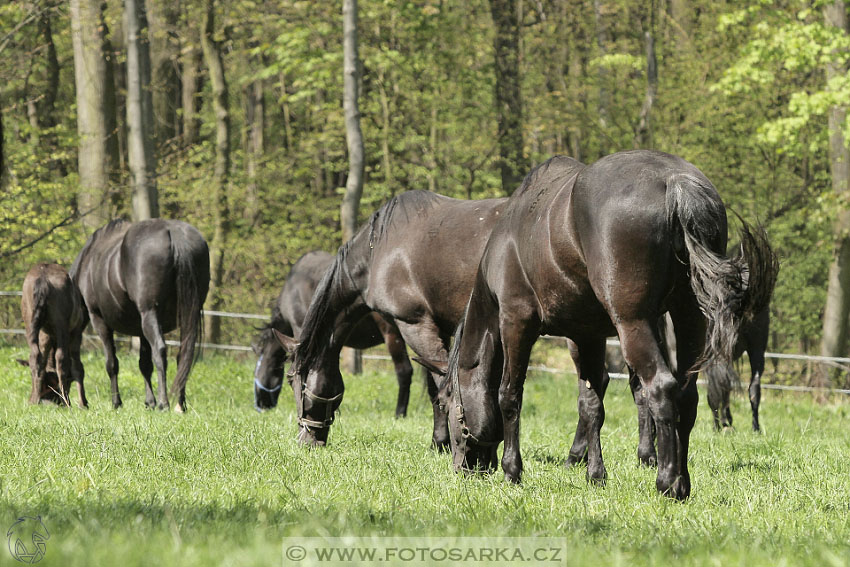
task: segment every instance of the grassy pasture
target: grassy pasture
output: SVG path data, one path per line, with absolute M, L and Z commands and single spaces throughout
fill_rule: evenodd
M 550 536 L 565 538 L 569 565 L 850 565 L 850 433 L 850 404 L 838 399 L 818 406 L 808 396 L 765 391 L 762 412 L 763 436 L 749 433 L 749 407 L 743 394 L 733 398 L 737 433 L 715 435 L 703 395 L 691 447 L 692 499 L 682 504 L 658 496 L 654 490 L 655 471 L 636 466 L 637 418 L 625 382 L 613 381 L 607 396 L 603 449 L 610 480 L 604 489 L 587 485 L 584 468 L 565 470 L 561 464 L 568 451 L 576 419 L 574 376 L 531 373 L 526 385 L 522 434 L 525 475 L 521 487 L 507 485 L 499 474 L 469 479 L 452 473 L 449 458 L 429 450 L 431 409 L 420 383 L 413 388 L 409 418 L 393 420 L 396 381 L 390 370 L 370 361 L 365 376 L 348 378 L 345 399 L 325 450 L 305 450 L 294 443 L 295 425 L 290 392 L 284 391 L 280 408 L 261 415 L 252 410 L 252 360 L 210 354 L 195 367 L 188 388 L 190 411 L 183 416 L 144 409 L 144 388 L 133 357 L 122 354 L 120 380 L 125 408 L 113 412 L 101 354 L 85 354 L 90 410 L 27 406 L 28 371 L 11 362 L 25 353 L 21 347 L 2 347 L 0 355 L 0 529 L 6 529 L 19 516 L 41 516 L 51 535 L 42 565 L 283 565 L 282 538 L 297 536 L 384 535 Z M 3 545 L 0 565 L 17 564 Z

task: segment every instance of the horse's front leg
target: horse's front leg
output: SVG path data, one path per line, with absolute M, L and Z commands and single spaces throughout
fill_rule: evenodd
M 435 361 L 446 361 L 448 357 L 446 346 L 450 337 L 442 337 L 435 322 L 429 319 L 415 323 L 408 323 L 397 320 L 395 322 L 406 344 L 412 348 L 414 352 L 424 359 Z M 442 378 L 436 378 L 434 372 L 428 371 L 426 382 L 427 391 L 433 408 L 434 421 L 432 439 L 432 446 L 440 451 L 448 451 L 450 443 L 447 412 L 438 398 Z
M 501 464 L 507 481 L 520 483 L 523 468 L 519 440 L 520 417 L 525 379 L 531 351 L 539 333 L 539 323 L 531 310 L 520 307 L 500 306 L 500 332 L 504 361 L 503 372 L 499 389 L 499 404 L 503 420 L 504 448 Z

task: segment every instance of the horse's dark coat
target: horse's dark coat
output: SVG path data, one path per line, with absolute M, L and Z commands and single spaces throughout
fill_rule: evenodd
M 21 309 L 26 331 L 26 338 L 30 351 L 29 361 L 21 361 L 30 367 L 32 378 L 32 389 L 29 402 L 35 404 L 42 400 L 52 400 L 68 404 L 68 390 L 72 380 L 77 382 L 80 407 L 88 407 L 83 384 L 84 369 L 80 359 L 80 351 L 83 332 L 88 323 L 88 317 L 82 296 L 65 269 L 57 264 L 41 263 L 30 269 L 24 279 Z
M 639 376 L 658 435 L 658 491 L 681 499 L 689 496 L 691 487 L 687 463 L 689 436 L 696 416 L 697 392 L 692 369 L 701 363 L 730 358 L 740 321 L 767 306 L 778 266 L 763 234 L 743 227 L 744 258 L 725 258 L 727 224 L 724 206 L 716 190 L 700 171 L 681 158 L 649 150 L 616 153 L 586 167 L 568 158 L 553 158 L 531 173 L 505 209 L 484 250 L 475 283 L 449 359 L 444 397 L 451 399 L 448 415 L 456 468 L 491 468 L 495 463 L 497 442 L 506 441 L 501 463 L 507 479 L 519 482 L 522 469 L 518 432 L 524 380 L 531 348 L 540 334 L 560 335 L 573 339 L 580 382 L 579 413 L 588 435 L 588 478 L 601 483 L 606 477 L 598 434 L 604 420 L 603 397 L 608 384 L 604 366 L 605 338 L 617 334 L 626 360 Z M 677 342 L 677 372 L 674 378 L 658 345 L 657 320 L 667 310 L 672 316 Z
M 276 406 L 279 395 L 287 353 L 274 335 L 273 329 L 290 337 L 299 338 L 304 319 L 315 290 L 324 273 L 334 260 L 334 256 L 324 251 L 312 251 L 302 256 L 292 267 L 272 310 L 271 322 L 262 330 L 255 349 L 259 355 L 254 376 L 255 406 L 259 411 Z M 397 329 L 375 313 L 371 313 L 359 321 L 344 340 L 345 346 L 360 349 L 369 348 L 385 342 L 394 363 L 399 385 L 396 416 L 403 417 L 407 412 L 411 380 L 413 371 L 406 350 L 406 346 Z
M 145 380 L 147 406 L 165 409 L 169 407 L 166 385 L 167 351 L 163 334 L 180 326 L 181 342 L 177 356 L 178 367 L 172 390 L 178 397 L 176 411 L 184 411 L 186 382 L 195 358 L 195 343 L 202 334 L 201 310 L 209 288 L 209 251 L 205 241 L 198 230 L 183 221 L 153 219 L 134 223 L 118 219 L 95 231 L 77 257 L 71 269 L 71 276 L 83 295 L 94 328 L 104 345 L 107 372 L 110 376 L 113 406 L 121 407 L 121 400 L 117 383 L 118 365 L 113 338 L 113 331 L 141 338 L 139 367 Z M 158 374 L 158 395 L 154 396 L 150 380 L 154 364 Z
M 351 241 L 342 246 L 318 287 L 305 319 L 294 361 L 295 373 L 293 383 L 301 428 L 298 438 L 306 444 L 325 443 L 329 429 L 329 416 L 338 405 L 344 388 L 339 371 L 338 357 L 347 328 L 372 310 L 397 326 L 407 344 L 422 358 L 446 361 L 450 337 L 461 316 L 484 245 L 505 204 L 505 199 L 462 201 L 423 191 L 410 191 L 393 198 L 374 214 Z M 448 444 L 445 414 L 439 407 L 435 378 L 429 372 L 428 385 L 435 416 L 433 442 L 440 448 Z

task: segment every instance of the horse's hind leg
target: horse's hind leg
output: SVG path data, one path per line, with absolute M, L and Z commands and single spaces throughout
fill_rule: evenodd
M 607 479 L 607 475 L 602 456 L 600 433 L 604 421 L 605 415 L 603 400 L 608 385 L 609 377 L 604 367 L 605 339 L 588 339 L 577 343 L 578 350 L 579 374 L 582 381 L 579 386 L 578 407 L 580 422 L 584 422 L 587 441 L 587 479 L 592 482 L 603 483 Z
M 139 360 L 139 369 L 144 379 L 146 396 L 145 397 L 145 404 L 148 408 L 152 409 L 156 407 L 156 398 L 152 389 L 151 378 L 153 371 L 152 353 L 150 344 L 144 336 L 140 337 Z
M 657 464 L 657 455 L 655 447 L 655 440 L 656 434 L 655 425 L 648 406 L 647 392 L 636 373 L 629 366 L 629 383 L 633 398 L 637 408 L 638 416 L 639 434 L 638 457 L 641 464 L 648 467 L 655 467 Z
M 661 352 L 650 322 L 645 320 L 622 320 L 616 325 L 626 363 L 635 371 L 642 382 L 647 401 L 647 406 L 656 426 L 658 469 L 656 485 L 659 492 L 678 498 L 686 498 L 689 492 L 689 483 L 683 484 L 680 477 L 679 441 L 676 427 L 678 411 L 676 402 L 679 386 L 669 369 Z
M 165 410 L 169 408 L 169 403 L 167 393 L 166 375 L 167 367 L 167 348 L 165 343 L 157 316 L 154 310 L 147 310 L 141 313 L 142 327 L 144 337 L 149 344 L 151 356 L 158 375 L 158 383 L 157 408 L 161 410 Z
M 100 317 L 90 313 L 90 318 L 92 326 L 100 338 L 103 345 L 106 362 L 106 370 L 110 379 L 113 407 L 116 409 L 122 406 L 122 403 L 119 391 L 117 378 L 119 369 L 119 362 L 116 355 L 113 332 Z
M 70 341 L 68 333 L 54 325 L 55 333 L 55 347 L 54 354 L 55 368 L 58 380 L 60 402 L 69 407 L 69 392 L 72 373 L 71 362 L 71 358 L 69 350 L 69 345 Z
M 760 432 L 759 414 L 759 410 L 761 395 L 761 378 L 764 368 L 764 350 L 760 349 L 752 349 L 747 351 L 750 360 L 751 372 L 751 380 L 748 390 L 752 411 L 752 428 L 754 432 Z
M 40 350 L 38 340 L 30 345 L 29 367 L 31 372 L 32 387 L 31 394 L 29 400 L 29 404 L 39 404 L 41 397 L 41 393 L 44 386 L 44 378 L 46 361 Z
M 77 384 L 79 399 L 79 406 L 82 408 L 88 408 L 88 403 L 85 392 L 84 385 L 84 380 L 85 374 L 84 367 L 81 361 L 81 353 L 82 331 L 73 336 L 70 349 L 72 378 Z
M 385 328 L 381 328 L 386 346 L 393 361 L 397 378 L 399 388 L 396 408 L 395 413 L 396 418 L 406 417 L 408 407 L 413 370 L 406 349 L 406 345 L 397 329 L 387 324 Z
M 572 445 L 564 465 L 568 468 L 587 461 L 587 425 L 582 419 L 580 412 Z M 570 354 L 576 370 L 578 381 L 578 393 L 580 399 L 581 393 L 581 389 L 584 383 L 581 376 L 581 370 L 579 354 L 577 345 L 573 341 L 569 340 L 567 342 Z
M 690 493 L 690 478 L 688 468 L 689 438 L 696 420 L 698 403 L 697 374 L 691 371 L 696 363 L 702 356 L 705 348 L 706 332 L 706 321 L 694 299 L 688 299 L 677 305 L 671 306 L 670 313 L 674 326 L 677 345 L 677 394 L 676 398 L 678 418 L 677 429 L 679 444 L 679 486 L 674 495 L 680 498 L 687 498 Z M 728 391 L 725 398 L 725 404 L 728 412 Z

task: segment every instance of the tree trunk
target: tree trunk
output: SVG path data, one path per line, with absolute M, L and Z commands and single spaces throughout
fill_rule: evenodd
M 494 40 L 495 62 L 495 103 L 497 108 L 501 179 L 503 192 L 509 195 L 516 189 L 522 179 L 524 169 L 523 154 L 522 108 L 519 59 L 520 29 L 516 0 L 490 0 L 490 9 L 496 32 Z
M 181 65 L 182 75 L 181 79 L 182 119 L 182 145 L 186 147 L 191 146 L 197 141 L 200 127 L 199 113 L 201 104 L 201 100 L 199 96 L 202 86 L 202 79 L 200 71 L 202 56 L 202 51 L 193 45 L 184 46 L 181 56 Z
M 153 134 L 159 146 L 177 136 L 179 119 L 178 112 L 181 103 L 180 84 L 177 67 L 179 56 L 179 48 L 172 39 L 174 23 L 178 21 L 179 13 L 179 4 L 171 0 L 150 0 L 148 21 L 151 28 L 147 33 L 150 45 L 152 103 L 154 115 Z
M 823 334 L 820 353 L 825 356 L 845 356 L 848 336 L 848 316 L 850 312 L 850 210 L 842 209 L 838 213 L 834 228 L 834 249 L 833 262 L 829 271 L 827 298 L 823 321 Z M 830 169 L 834 191 L 844 197 L 850 188 L 850 155 L 842 130 L 846 117 L 846 106 L 836 106 L 830 109 L 828 117 Z M 826 26 L 848 31 L 845 5 L 843 0 L 836 0 L 822 8 Z M 829 63 L 826 67 L 827 80 L 847 74 L 847 65 L 840 63 Z M 831 383 L 830 371 L 819 372 L 818 385 L 826 387 Z
M 657 65 L 655 49 L 655 2 L 650 2 L 649 29 L 644 32 L 645 46 L 647 62 L 647 85 L 646 96 L 640 112 L 639 122 L 636 131 L 634 142 L 635 148 L 653 148 L 653 134 L 651 120 L 651 113 L 657 94 Z
M 608 91 L 608 69 L 603 65 L 598 65 L 598 111 L 599 123 L 602 128 L 607 128 L 610 118 L 609 113 L 610 99 L 610 95 Z M 594 0 L 594 17 L 596 28 L 596 37 L 599 56 L 602 57 L 606 55 L 609 41 L 607 29 L 603 21 L 601 0 Z
M 148 30 L 145 4 L 145 0 L 125 0 L 124 23 L 127 48 L 127 100 L 128 154 L 131 177 L 133 213 L 134 222 L 159 217 L 156 181 L 156 159 L 154 153 L 153 135 L 154 125 L 152 95 L 150 87 L 151 77 Z
M 690 5 L 690 0 L 670 0 L 670 15 L 674 23 L 675 27 L 684 39 L 689 40 L 691 33 L 691 29 L 693 21 L 693 12 Z
M 357 15 L 357 0 L 343 0 L 343 21 L 344 79 L 343 104 L 346 129 L 346 136 L 349 158 L 349 168 L 345 193 L 341 207 L 341 222 L 344 242 L 348 242 L 354 235 L 358 224 L 358 211 L 363 189 L 364 159 L 364 144 L 360 121 L 360 114 L 358 102 L 360 69 L 358 57 Z M 362 370 L 362 360 L 359 352 L 352 349 L 345 349 L 343 356 L 344 366 L 349 373 L 359 374 Z
M 79 176 L 80 180 L 79 209 L 83 215 L 82 222 L 89 232 L 104 224 L 112 212 L 109 201 L 110 191 L 110 174 L 117 161 L 117 145 L 114 133 L 115 121 L 114 111 L 115 107 L 111 67 L 104 56 L 106 27 L 102 15 L 100 0 L 70 0 L 70 10 L 77 103 L 77 120 L 79 139 Z
M 243 97 L 245 108 L 245 119 L 246 123 L 245 142 L 247 185 L 246 204 L 244 212 L 244 217 L 251 221 L 255 220 L 259 213 L 257 180 L 258 164 L 265 151 L 264 136 L 265 108 L 264 87 L 262 79 L 258 79 L 244 86 Z
M 229 182 L 231 162 L 230 149 L 230 119 L 228 99 L 228 88 L 225 76 L 220 45 L 214 39 L 214 16 L 215 4 L 214 0 L 207 0 L 204 24 L 201 40 L 204 58 L 209 71 L 216 125 L 215 150 L 215 170 L 212 188 L 214 213 L 214 232 L 210 248 L 210 272 L 211 278 L 207 304 L 209 310 L 219 310 L 222 303 L 220 291 L 224 269 L 224 252 L 230 227 L 229 222 L 229 207 L 226 193 Z M 215 343 L 220 339 L 220 317 L 205 315 L 205 334 L 209 341 Z

